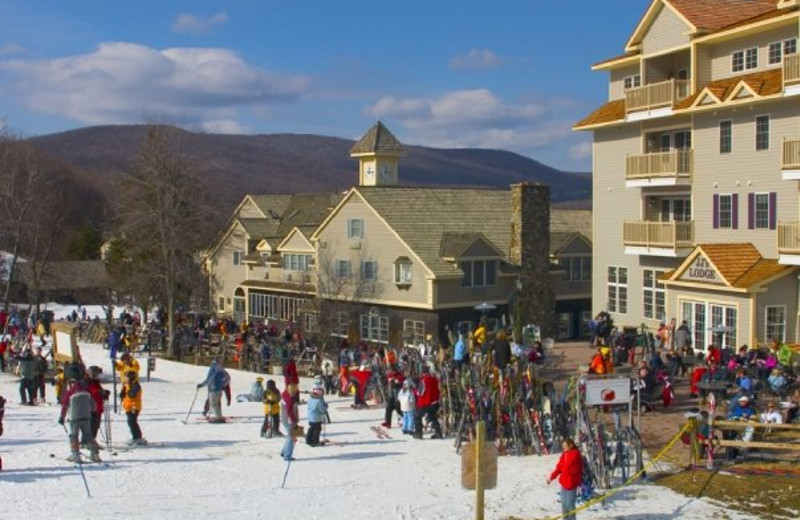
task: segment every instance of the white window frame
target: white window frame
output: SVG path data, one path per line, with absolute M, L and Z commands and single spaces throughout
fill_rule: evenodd
M 642 274 L 643 300 L 643 317 L 665 321 L 666 319 L 666 293 L 664 284 L 657 279 L 666 272 L 665 270 L 653 269 L 643 269 Z M 647 282 L 649 277 L 650 283 Z
M 732 120 L 723 120 L 719 122 L 719 153 L 723 155 L 732 154 L 733 136 L 733 124 Z M 727 125 L 727 134 L 723 129 L 723 125 Z
M 770 215 L 771 211 L 770 204 L 770 192 L 755 192 L 753 199 L 753 229 L 770 229 Z M 760 204 L 764 207 L 759 208 Z
M 319 315 L 315 312 L 308 312 L 304 314 L 303 320 L 303 331 L 307 333 L 314 333 L 319 332 Z
M 785 56 L 797 53 L 796 52 L 797 46 L 797 38 L 789 38 L 782 40 L 771 42 L 767 47 L 768 51 L 768 64 L 771 65 L 781 64 L 783 61 Z
M 413 337 L 412 345 L 418 345 L 424 343 L 426 338 L 425 325 L 425 321 L 404 319 L 403 322 L 403 337 L 407 337 L 407 334 Z
M 413 264 L 409 261 L 401 261 L 394 264 L 394 283 L 398 285 L 411 285 L 413 276 Z
M 771 119 L 770 114 L 762 114 L 756 116 L 754 120 L 755 148 L 756 151 L 767 151 L 770 149 Z M 766 121 L 766 131 L 759 129 L 759 120 Z M 763 141 L 759 141 L 761 137 Z
M 347 219 L 347 235 L 348 239 L 364 239 L 364 219 L 357 218 Z
M 388 343 L 389 331 L 389 318 L 386 316 L 366 314 L 362 314 L 360 317 L 361 331 L 361 339 L 363 340 L 381 343 Z
M 378 278 L 378 268 L 377 261 L 371 260 L 361 261 L 361 279 L 365 281 L 376 281 Z
M 305 254 L 295 254 L 292 253 L 283 255 L 283 269 L 289 271 L 308 271 L 311 258 L 311 255 Z
M 641 87 L 641 74 L 633 74 L 623 78 L 623 89 L 626 91 L 631 89 Z
M 770 342 L 776 339 L 781 343 L 785 342 L 786 332 L 787 307 L 784 305 L 769 305 L 764 307 L 764 325 L 765 323 L 764 337 L 766 341 Z M 774 321 L 775 316 L 770 316 L 770 311 L 780 311 L 782 318 L 782 322 L 779 323 Z M 780 333 L 776 336 L 776 332 Z
M 342 259 L 338 259 L 336 262 L 336 278 L 342 279 L 345 278 L 352 278 L 352 263 L 350 260 Z
M 719 194 L 718 211 L 718 228 L 723 229 L 733 229 L 733 194 Z M 727 202 L 727 208 L 724 207 L 726 200 Z
M 233 265 L 235 266 L 239 266 L 244 264 L 244 258 L 245 254 L 244 251 L 238 250 L 234 250 L 233 253 Z
M 625 266 L 608 266 L 607 273 L 607 285 L 608 311 L 620 314 L 627 314 L 628 300 L 628 268 Z M 624 270 L 624 283 L 621 275 Z M 614 274 L 612 275 L 612 269 Z
M 331 336 L 341 337 L 345 338 L 348 336 L 349 322 L 349 315 L 345 312 L 338 312 L 333 315 L 332 319 L 331 328 Z
M 741 72 L 747 70 L 753 70 L 758 68 L 758 47 L 752 47 L 735 51 L 731 55 L 731 71 L 734 73 Z

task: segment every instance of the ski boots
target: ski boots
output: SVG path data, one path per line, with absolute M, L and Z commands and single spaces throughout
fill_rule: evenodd
M 79 464 L 83 462 L 81 456 L 82 455 L 78 452 L 73 452 L 67 457 L 66 461 L 73 462 Z

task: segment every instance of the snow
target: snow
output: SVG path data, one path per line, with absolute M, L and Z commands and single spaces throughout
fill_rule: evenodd
M 83 468 L 91 499 L 87 495 L 78 467 L 64 460 L 68 453 L 67 437 L 57 422 L 59 410 L 56 406 L 21 407 L 16 376 L 0 373 L 0 394 L 7 398 L 4 436 L 0 438 L 2 519 L 56 518 L 63 519 L 109 518 L 174 519 L 222 518 L 319 519 L 474 519 L 474 493 L 460 486 L 460 456 L 455 453 L 452 439 L 418 441 L 403 435 L 395 425 L 390 430 L 391 439 L 378 439 L 370 427 L 382 423 L 383 409 L 352 410 L 349 399 L 327 395 L 332 421 L 324 430 L 332 445 L 313 449 L 298 441 L 284 488 L 280 488 L 287 466 L 279 454 L 284 439 L 263 439 L 258 436 L 264 412 L 261 403 L 236 402 L 235 395 L 248 393 L 256 375 L 232 370 L 233 404 L 222 411 L 234 420 L 225 424 L 209 424 L 199 419 L 206 389 L 202 389 L 187 424 L 182 423 L 208 367 L 182 364 L 159 359 L 150 381 L 146 381 L 146 363 L 141 362 L 144 408 L 139 421 L 146 439 L 160 446 L 101 452 L 106 464 L 85 464 Z M 486 519 L 501 519 L 512 515 L 524 518 L 542 518 L 560 514 L 557 483 L 547 486 L 545 480 L 556 463 L 557 455 L 499 458 L 498 488 L 486 491 Z M 600 504 L 578 514 L 581 519 L 712 518 L 750 518 L 704 500 L 679 495 L 659 485 L 634 485 L 613 497 L 603 508 Z M 80 344 L 87 365 L 98 364 L 110 373 L 109 354 L 98 345 Z M 112 414 L 112 444 L 121 446 L 130 438 L 124 414 Z M 58 318 L 73 310 L 51 306 Z M 310 389 L 310 380 L 301 378 L 301 391 Z M 301 419 L 305 418 L 305 406 L 300 405 Z M 53 389 L 48 385 L 48 399 L 52 399 Z

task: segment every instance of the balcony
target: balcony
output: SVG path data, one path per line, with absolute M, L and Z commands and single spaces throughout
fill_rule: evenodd
M 654 153 L 628 156 L 626 160 L 626 186 L 631 187 L 668 186 L 690 185 L 693 171 L 693 150 L 672 150 L 667 152 Z
M 778 223 L 778 260 L 780 264 L 796 265 L 800 265 L 800 222 L 788 222 L 786 223 Z
M 785 55 L 783 61 L 783 82 L 784 86 L 793 84 L 800 83 L 800 55 L 796 54 Z
M 625 92 L 626 108 L 626 113 L 649 110 L 660 108 L 672 108 L 676 103 L 689 96 L 690 90 L 690 80 L 673 80 L 650 84 L 640 87 L 629 89 Z
M 676 258 L 688 256 L 694 246 L 693 229 L 693 221 L 623 221 L 623 243 L 626 254 L 659 256 Z
M 800 139 L 784 139 L 782 150 L 782 159 L 781 163 L 782 175 L 783 180 L 800 180 Z

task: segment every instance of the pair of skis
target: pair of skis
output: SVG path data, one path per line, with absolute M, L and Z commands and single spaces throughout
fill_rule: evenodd
M 388 431 L 383 428 L 379 426 L 371 426 L 371 430 L 375 433 L 378 439 L 384 439 L 384 440 L 392 438 Z

